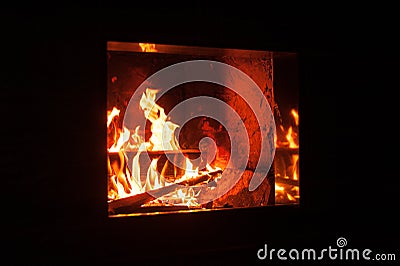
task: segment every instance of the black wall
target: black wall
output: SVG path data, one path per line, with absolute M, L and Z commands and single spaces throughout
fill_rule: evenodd
M 277 248 L 324 248 L 335 244 L 337 237 L 345 237 L 353 248 L 368 248 L 386 252 L 398 252 L 398 227 L 395 216 L 397 197 L 395 182 L 399 176 L 395 169 L 397 148 L 387 132 L 395 122 L 395 98 L 387 96 L 385 88 L 395 88 L 394 80 L 398 56 L 391 36 L 392 22 L 376 24 L 367 19 L 355 22 L 342 16 L 339 24 L 337 17 L 318 13 L 312 16 L 290 15 L 283 11 L 255 9 L 230 11 L 197 7 L 184 10 L 156 10 L 148 8 L 138 9 L 67 10 L 59 9 L 52 12 L 14 9 L 2 11 L 2 77 L 3 137 L 2 173 L 4 198 L 2 226 L 5 232 L 5 251 L 11 262 L 69 264 L 77 262 L 114 265 L 120 262 L 132 264 L 147 261 L 160 263 L 199 264 L 228 263 L 263 264 L 267 261 L 257 261 L 256 252 L 265 244 Z M 299 109 L 301 120 L 301 204 L 297 207 L 277 207 L 179 215 L 168 215 L 107 220 L 105 166 L 106 44 L 109 40 L 285 51 L 299 52 L 300 66 L 300 100 Z M 386 27 L 390 36 L 381 33 L 381 27 Z

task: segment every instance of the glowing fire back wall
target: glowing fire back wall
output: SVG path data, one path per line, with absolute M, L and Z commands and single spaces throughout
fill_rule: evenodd
M 278 62 L 285 62 L 285 58 L 296 58 L 296 54 L 266 51 L 197 47 L 156 44 L 109 42 L 107 50 L 107 159 L 108 179 L 107 196 L 110 216 L 138 215 L 168 212 L 188 212 L 229 208 L 258 207 L 280 204 L 299 204 L 299 187 L 298 98 L 296 82 L 284 82 L 288 79 L 296 79 L 296 65 L 291 63 L 289 68 L 276 68 Z M 280 107 L 275 87 L 282 87 L 284 108 Z M 282 80 L 278 85 L 274 79 L 277 74 L 277 81 Z M 289 87 L 289 93 L 283 90 Z

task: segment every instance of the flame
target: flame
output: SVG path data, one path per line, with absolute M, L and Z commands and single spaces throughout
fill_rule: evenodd
M 156 49 L 156 45 L 153 43 L 139 43 L 140 49 L 141 47 L 142 52 L 157 52 L 158 50 Z
M 119 116 L 120 110 L 115 107 L 114 106 L 112 110 L 107 112 L 107 127 L 109 127 L 111 123 L 114 118 L 114 117 Z
M 298 139 L 297 135 L 294 131 L 292 126 L 290 126 L 286 135 L 286 138 L 289 144 L 289 148 L 299 148 L 299 146 L 297 143 L 297 139 Z M 295 109 L 291 109 L 291 114 L 294 120 L 296 126 L 298 126 L 299 121 L 299 117 L 297 112 Z
M 176 138 L 174 134 L 175 129 L 179 126 L 169 121 L 166 121 L 167 117 L 165 113 L 163 108 L 155 103 L 156 94 L 158 90 L 147 88 L 140 101 L 140 106 L 144 112 L 145 117 L 151 122 L 151 129 L 152 135 L 150 138 L 150 146 L 149 150 L 178 150 L 179 146 Z
M 124 146 L 129 140 L 131 133 L 127 127 L 123 127 L 122 133 L 117 127 L 114 118 L 120 115 L 120 110 L 115 107 L 114 106 L 112 110 L 107 112 L 107 128 L 110 128 L 111 125 L 114 125 L 115 129 L 113 137 L 114 140 L 113 143 L 108 143 L 112 145 L 108 150 L 109 153 L 117 154 L 119 156 L 111 161 L 109 155 L 108 158 L 107 163 L 109 179 L 108 186 L 109 186 L 108 195 L 108 200 L 114 200 L 120 198 L 127 197 L 141 192 L 142 189 L 140 183 L 140 179 L 138 179 L 136 175 L 132 175 L 127 166 L 127 159 L 124 150 Z
M 296 110 L 294 108 L 293 110 L 292 108 L 291 113 L 294 119 L 296 127 L 297 126 L 299 125 L 299 116 Z
M 220 167 L 216 166 L 212 167 L 208 162 L 206 165 L 206 170 L 209 172 L 217 171 L 218 170 L 222 170 Z
M 293 131 L 292 127 L 289 127 L 288 132 L 286 136 L 286 138 L 289 143 L 289 148 L 297 148 L 299 147 L 298 144 L 296 144 L 295 140 L 296 136 L 295 138 L 295 133 Z
M 281 186 L 276 183 L 275 186 L 275 193 L 276 195 L 280 192 L 278 191 L 284 191 L 284 187 Z
M 157 168 L 158 158 L 154 159 L 153 159 L 148 169 L 146 182 L 145 187 L 145 191 L 147 191 L 163 187 L 165 186 L 165 181 L 163 176 L 158 173 Z
M 291 187 L 291 186 L 284 184 L 279 184 L 275 183 L 275 193 L 276 203 L 283 203 L 288 201 L 291 202 L 296 202 L 299 197 L 298 194 L 298 186 Z
M 111 162 L 109 157 L 108 160 L 109 186 L 109 190 L 108 197 L 111 200 L 130 196 L 141 192 L 141 187 L 139 183 L 134 179 L 126 165 L 127 160 L 123 151 L 118 151 L 118 160 L 114 160 Z
M 297 180 L 299 179 L 298 172 L 298 166 L 297 168 L 299 156 L 298 154 L 294 154 L 293 156 L 292 154 L 293 170 L 293 180 Z
M 184 176 L 188 178 L 192 178 L 193 177 L 198 176 L 199 172 L 197 171 L 199 170 L 197 166 L 195 169 L 193 169 L 193 165 L 190 160 L 191 159 L 186 158 L 186 167 Z
M 118 140 L 109 148 L 109 152 L 119 152 L 124 144 L 129 140 L 130 134 L 130 130 L 125 127 L 124 126 L 122 133 L 120 133 Z
M 167 186 L 202 175 L 204 172 L 199 173 L 199 167 L 194 165 L 190 159 L 185 158 L 185 171 L 181 178 L 171 181 L 168 180 L 164 177 L 168 167 L 170 167 L 170 162 L 166 160 L 160 171 L 160 157 L 153 158 L 147 170 L 146 180 L 142 182 L 141 177 L 141 167 L 140 156 L 143 152 L 150 151 L 176 151 L 180 149 L 178 142 L 175 136 L 175 129 L 180 126 L 167 120 L 168 118 L 163 108 L 156 103 L 156 95 L 159 90 L 147 88 L 140 99 L 139 106 L 143 110 L 145 118 L 151 122 L 151 135 L 147 143 L 141 134 L 139 125 L 132 132 L 124 126 L 121 132 L 117 127 L 113 117 L 119 116 L 120 111 L 115 107 L 107 113 L 107 127 L 114 125 L 115 130 L 114 135 L 114 140 L 109 149 L 109 153 L 119 153 L 118 161 L 114 156 L 112 161 L 108 156 L 109 189 L 108 196 L 109 200 L 113 200 L 128 197 L 133 195 Z M 178 189 L 151 202 L 144 205 L 164 204 L 183 205 L 190 207 L 198 206 L 197 197 L 201 190 L 196 191 L 193 187 L 185 187 Z M 136 152 L 132 160 L 131 172 L 127 166 L 127 161 L 126 151 Z M 205 171 L 217 171 L 220 167 L 213 167 L 207 163 Z

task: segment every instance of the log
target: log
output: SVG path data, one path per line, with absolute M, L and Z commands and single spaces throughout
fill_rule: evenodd
M 278 153 L 282 153 L 295 154 L 299 154 L 299 148 L 295 148 L 283 147 L 276 147 L 275 152 Z
M 175 150 L 155 151 L 143 151 L 140 153 L 145 154 L 147 153 L 151 160 L 152 159 L 157 158 L 163 155 L 167 154 L 176 155 L 174 154 L 179 154 L 188 155 L 186 156 L 190 159 L 196 158 L 201 155 L 201 154 L 200 150 L 194 149 L 184 149 L 180 150 Z M 135 154 L 139 151 L 127 151 L 124 153 L 131 154 Z
M 145 192 L 131 196 L 126 198 L 118 199 L 108 203 L 109 209 L 109 213 L 112 214 L 130 213 L 134 212 L 144 204 L 168 194 L 179 188 L 181 185 L 187 186 L 191 186 L 199 184 L 205 182 L 210 182 L 215 179 L 217 175 L 222 173 L 222 170 L 216 170 L 203 175 L 202 175 L 167 186 Z

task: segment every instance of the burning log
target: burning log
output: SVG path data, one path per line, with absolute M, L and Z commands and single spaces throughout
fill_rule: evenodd
M 298 148 L 282 147 L 276 147 L 276 153 L 283 153 L 292 154 L 290 155 L 295 154 L 299 154 L 299 150 Z
M 175 155 L 180 153 L 186 156 L 190 159 L 194 159 L 200 156 L 201 154 L 202 153 L 198 150 L 194 149 L 182 149 L 180 150 L 170 150 L 152 151 L 146 151 L 146 152 L 149 156 L 152 159 L 157 158 L 161 156 L 163 156 L 167 154 Z
M 176 183 L 163 187 L 138 194 L 125 198 L 115 200 L 109 203 L 109 213 L 112 214 L 125 213 L 129 213 L 133 212 L 139 208 L 144 204 L 168 194 L 174 191 L 183 185 L 186 186 L 193 186 L 202 183 L 207 183 L 213 181 L 218 175 L 222 173 L 222 170 L 217 170 L 201 175 Z

